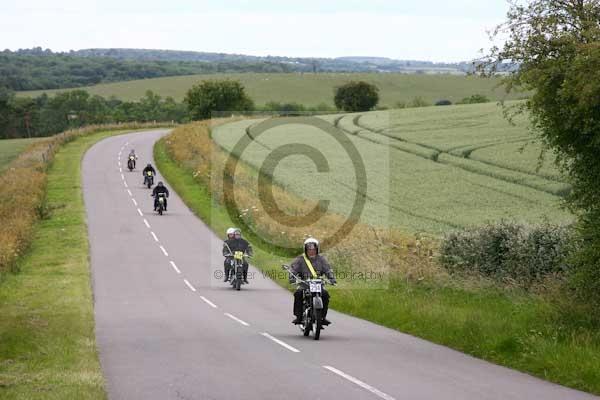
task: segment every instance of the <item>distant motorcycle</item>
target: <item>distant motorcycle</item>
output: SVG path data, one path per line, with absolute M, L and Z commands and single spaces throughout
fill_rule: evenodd
M 135 169 L 136 163 L 135 156 L 131 155 L 129 155 L 127 164 L 130 171 L 130 172 L 134 170 L 132 169 Z
M 166 194 L 164 193 L 158 193 L 157 196 L 157 203 L 158 201 L 157 207 L 157 211 L 159 215 L 163 215 L 164 209 L 165 211 Z
M 145 184 L 148 188 L 149 189 L 153 186 L 154 178 L 152 171 L 147 171 L 146 175 L 144 177 L 144 186 Z
M 250 258 L 250 256 L 241 251 L 236 251 L 232 254 L 230 249 L 230 254 L 227 256 L 232 257 L 229 272 L 230 277 L 231 275 L 230 283 L 232 287 L 236 290 L 240 290 L 243 283 L 243 267 L 245 258 Z
M 304 336 L 309 336 L 310 332 L 314 330 L 314 340 L 319 340 L 321 332 L 323 328 L 323 303 L 322 294 L 325 281 L 321 279 L 310 279 L 304 280 L 294 274 L 290 267 L 284 264 L 282 268 L 288 271 L 294 278 L 298 287 L 303 290 L 303 310 L 301 320 L 302 322 L 298 325 Z

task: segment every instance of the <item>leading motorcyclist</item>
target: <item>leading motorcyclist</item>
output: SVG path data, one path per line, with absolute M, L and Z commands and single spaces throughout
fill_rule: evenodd
M 154 210 L 155 212 L 158 208 L 158 195 L 159 193 L 163 193 L 165 194 L 164 203 L 164 211 L 167 211 L 167 199 L 169 196 L 169 192 L 167 188 L 164 185 L 162 181 L 159 181 L 156 187 L 154 188 L 151 196 L 154 197 Z
M 316 238 L 309 237 L 304 242 L 304 253 L 296 258 L 291 265 L 292 272 L 302 280 L 311 279 L 315 279 L 322 275 L 326 276 L 332 285 L 336 284 L 335 276 L 329 263 L 325 257 L 319 254 L 319 242 Z M 294 294 L 294 305 L 293 312 L 296 318 L 291 322 L 294 324 L 302 324 L 303 302 L 303 288 L 299 287 Z M 330 295 L 323 287 L 321 296 L 323 301 L 323 325 L 328 325 L 332 322 L 326 319 Z M 290 274 L 290 282 L 295 283 L 296 279 Z
M 224 262 L 225 272 L 224 282 L 229 281 L 232 269 L 233 254 L 237 251 L 241 251 L 249 256 L 253 256 L 253 250 L 249 242 L 242 238 L 241 231 L 239 228 L 229 228 L 227 231 L 227 238 L 224 242 L 223 247 L 223 256 L 226 257 Z M 246 285 L 249 283 L 247 279 L 248 273 L 248 264 L 245 258 L 243 264 L 243 281 Z

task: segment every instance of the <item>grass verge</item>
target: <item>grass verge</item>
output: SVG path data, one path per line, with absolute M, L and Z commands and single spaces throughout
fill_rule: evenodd
M 560 384 L 600 395 L 600 333 L 592 326 L 586 325 L 585 318 L 573 313 L 567 318 L 563 310 L 541 297 L 487 287 L 459 287 L 452 285 L 413 282 L 400 274 L 395 274 L 387 289 L 371 290 L 331 289 L 332 296 L 331 305 L 336 310 L 423 338 L 508 367 L 517 369 Z M 168 137 L 156 143 L 154 150 L 155 161 L 162 174 L 185 201 L 188 206 L 214 230 L 219 233 L 232 224 L 224 208 L 212 199 L 209 190 L 194 178 L 194 171 L 170 158 L 166 144 Z M 265 272 L 275 271 L 283 260 L 266 252 L 258 250 L 254 263 Z M 278 280 L 281 285 L 288 287 L 284 280 Z
M 67 144 L 58 151 L 48 172 L 46 203 L 51 215 L 38 222 L 34 230 L 34 237 L 28 251 L 19 261 L 19 273 L 5 275 L 0 287 L 0 399 L 106 399 L 104 380 L 102 375 L 96 349 L 87 234 L 81 184 L 81 158 L 88 148 L 102 138 L 113 135 L 119 132 L 100 132 L 81 137 Z

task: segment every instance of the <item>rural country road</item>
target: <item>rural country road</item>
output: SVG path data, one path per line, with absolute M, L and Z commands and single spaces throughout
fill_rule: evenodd
M 292 323 L 292 295 L 253 269 L 251 284 L 236 292 L 215 277 L 222 270 L 221 240 L 188 209 L 172 188 L 167 212 L 163 217 L 154 213 L 150 191 L 142 186 L 141 168 L 151 161 L 153 144 L 167 131 L 153 131 L 112 137 L 101 141 L 87 152 L 83 161 L 83 183 L 91 250 L 96 331 L 101 363 L 108 387 L 109 399 L 283 399 L 503 399 L 591 399 L 596 397 L 549 383 L 365 321 L 331 311 L 332 325 L 324 331 L 320 341 L 304 338 Z M 126 168 L 127 154 L 133 147 L 139 156 L 137 171 L 129 172 Z

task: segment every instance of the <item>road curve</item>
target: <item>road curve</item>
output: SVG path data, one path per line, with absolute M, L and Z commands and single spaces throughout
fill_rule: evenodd
M 162 217 L 154 214 L 149 190 L 142 186 L 141 167 L 133 172 L 126 171 L 126 157 L 131 147 L 139 154 L 138 168 L 151 161 L 153 144 L 166 131 L 150 131 L 106 138 L 91 148 L 83 159 L 83 184 L 91 253 L 97 343 L 110 399 L 308 399 L 491 399 L 592 399 L 597 397 L 549 383 L 371 323 L 331 311 L 333 324 L 324 331 L 320 341 L 304 338 L 291 323 L 292 295 L 251 268 L 252 282 L 237 293 L 216 278 L 222 267 L 221 242 L 184 204 L 170 187 L 169 211 Z

